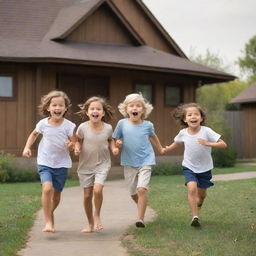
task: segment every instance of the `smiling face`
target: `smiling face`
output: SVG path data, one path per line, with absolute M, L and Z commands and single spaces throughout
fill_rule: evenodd
M 203 119 L 201 115 L 201 113 L 199 109 L 195 107 L 190 107 L 186 109 L 185 116 L 183 121 L 187 124 L 189 128 L 195 130 L 199 128 Z
M 86 113 L 90 121 L 95 122 L 100 122 L 104 116 L 105 114 L 102 103 L 99 101 L 95 101 L 91 102 L 88 108 L 88 111 Z
M 62 119 L 64 115 L 67 110 L 67 109 L 64 98 L 62 97 L 53 97 L 51 100 L 49 107 L 48 106 L 47 111 L 49 111 L 51 119 L 58 120 Z
M 143 115 L 145 111 L 143 103 L 140 101 L 131 101 L 127 106 L 126 110 L 129 117 L 129 120 L 134 123 L 140 123 L 142 120 L 142 115 Z

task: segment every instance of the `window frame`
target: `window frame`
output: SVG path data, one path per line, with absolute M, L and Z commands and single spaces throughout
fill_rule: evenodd
M 136 93 L 138 93 L 141 92 L 136 89 L 137 84 L 138 85 L 143 85 L 150 86 L 151 88 L 150 92 L 151 94 L 151 101 L 149 101 L 150 104 L 154 104 L 155 98 L 155 87 L 153 82 L 151 81 L 152 82 L 144 81 L 134 81 L 133 84 L 133 91 Z
M 170 83 L 166 83 L 164 87 L 164 105 L 168 107 L 176 107 L 184 102 L 183 97 L 183 87 L 180 85 L 171 85 Z M 177 104 L 173 104 L 167 103 L 167 90 L 168 86 L 170 88 L 178 88 L 179 90 L 179 100 Z
M 12 96 L 10 97 L 4 97 L 0 95 L 0 101 L 13 101 L 17 100 L 17 89 L 16 78 L 16 74 L 12 72 L 0 72 L 0 77 L 11 77 L 12 79 Z

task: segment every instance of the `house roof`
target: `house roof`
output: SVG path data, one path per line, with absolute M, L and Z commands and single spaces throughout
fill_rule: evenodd
M 243 91 L 230 101 L 230 103 L 255 103 L 256 101 L 256 83 L 253 83 L 252 85 Z
M 193 62 L 189 61 L 179 48 L 146 7 L 141 0 L 135 0 L 173 47 L 179 52 L 179 56 L 165 52 L 146 46 L 144 40 L 137 33 L 130 24 L 110 0 L 85 0 L 81 1 L 75 0 L 48 0 L 40 1 L 28 0 L 24 1 L 16 0 L 0 1 L 0 61 L 31 62 L 67 63 L 100 66 L 145 70 L 168 73 L 183 74 L 197 77 L 203 83 L 209 83 L 233 80 L 235 77 L 229 74 L 211 69 Z M 125 46 L 101 44 L 97 43 L 75 42 L 64 40 L 66 36 L 76 28 L 102 4 L 107 4 L 113 11 L 137 43 L 137 46 Z

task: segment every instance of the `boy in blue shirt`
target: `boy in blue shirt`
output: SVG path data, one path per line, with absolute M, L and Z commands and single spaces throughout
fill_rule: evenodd
M 122 145 L 121 158 L 121 165 L 124 166 L 124 175 L 131 196 L 137 205 L 138 209 L 138 219 L 136 223 L 136 227 L 145 227 L 144 218 L 147 205 L 147 199 L 148 187 L 151 175 L 151 166 L 155 164 L 155 154 L 151 143 L 157 148 L 160 154 L 164 154 L 164 150 L 156 134 L 155 133 L 153 124 L 149 121 L 143 120 L 151 113 L 153 106 L 146 101 L 141 94 L 133 94 L 127 95 L 123 103 L 119 104 L 118 109 L 125 118 L 120 120 L 117 125 L 113 134 L 113 138 L 117 140 L 117 144 Z

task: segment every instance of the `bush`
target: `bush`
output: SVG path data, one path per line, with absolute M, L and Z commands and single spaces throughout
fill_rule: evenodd
M 214 148 L 212 152 L 213 162 L 215 167 L 232 167 L 235 165 L 236 159 L 236 152 L 231 148 L 222 149 L 218 149 Z
M 182 173 L 182 168 L 181 164 L 176 163 L 172 163 L 171 162 L 167 163 L 164 163 L 157 165 L 152 168 L 152 175 L 155 176 L 162 176 L 177 175 L 181 175 Z
M 13 169 L 15 170 L 9 170 L 8 173 L 9 178 L 5 181 L 8 182 L 30 182 L 39 180 L 39 176 L 37 172 L 38 171 L 32 170 L 19 170 Z
M 0 170 L 0 183 L 2 183 L 7 181 L 9 177 L 8 172 L 7 170 Z
M 37 172 L 33 170 L 25 170 L 17 169 L 15 165 L 15 156 L 11 154 L 0 151 L 0 181 L 1 183 L 6 182 L 28 182 L 35 181 L 39 180 L 39 176 Z

